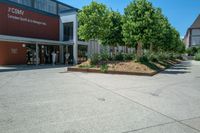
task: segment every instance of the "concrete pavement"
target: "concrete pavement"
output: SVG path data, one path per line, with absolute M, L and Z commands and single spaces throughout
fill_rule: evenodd
M 0 72 L 0 132 L 5 133 L 200 133 L 200 63 L 193 61 L 186 61 L 153 77 L 117 75 L 77 73 L 62 73 L 67 69 L 64 67 L 49 69 L 24 69 Z

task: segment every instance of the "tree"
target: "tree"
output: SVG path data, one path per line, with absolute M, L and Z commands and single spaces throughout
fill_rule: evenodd
M 179 33 L 175 28 L 171 27 L 171 43 L 168 45 L 168 49 L 165 50 L 167 50 L 175 52 L 178 52 L 179 49 L 182 43 L 181 44 L 180 34 Z
M 140 51 L 144 44 L 149 44 L 149 41 L 151 41 L 153 34 L 154 29 L 155 29 L 154 25 L 155 23 L 154 18 L 155 10 L 152 5 L 151 3 L 146 0 L 134 0 L 125 8 L 125 12 L 123 20 L 123 28 L 122 32 L 124 37 L 124 42 L 125 40 L 126 44 L 131 44 L 134 48 L 136 45 L 137 52 L 137 56 L 141 56 L 141 52 Z M 139 47 L 140 49 L 138 49 Z M 139 52 L 137 51 L 139 50 Z
M 133 0 L 124 10 L 124 14 L 123 18 L 120 13 L 110 10 L 103 4 L 95 2 L 91 2 L 91 4 L 87 6 L 83 7 L 83 10 L 79 12 L 78 16 L 79 22 L 79 28 L 78 33 L 80 38 L 84 40 L 88 40 L 92 39 L 100 41 L 102 45 L 116 46 L 124 44 L 127 46 L 135 47 L 137 52 L 137 57 L 141 57 L 144 49 L 149 49 L 153 52 L 165 51 L 174 52 L 183 51 L 184 49 L 183 43 L 181 41 L 180 36 L 177 30 L 173 27 L 171 25 L 168 20 L 163 14 L 161 9 L 153 7 L 152 3 L 147 0 Z
M 108 32 L 107 26 L 109 25 L 109 21 L 108 16 L 109 13 L 107 8 L 106 5 L 98 3 L 93 1 L 90 5 L 83 7 L 83 11 L 82 9 L 78 14 L 79 26 L 78 34 L 80 38 L 80 39 L 87 40 L 93 39 L 96 40 L 102 40 L 104 37 Z
M 104 37 L 102 41 L 103 46 L 104 45 L 115 46 L 122 45 L 124 44 L 123 40 L 122 29 L 122 17 L 120 13 L 118 12 L 116 12 L 112 10 L 109 13 L 108 18 L 110 23 L 109 24 L 107 27 L 108 31 Z
M 151 50 L 155 52 L 159 51 L 164 49 L 165 50 L 169 47 L 166 45 L 171 43 L 171 38 L 170 40 L 171 34 L 171 26 L 167 18 L 162 14 L 162 10 L 160 8 L 156 8 L 158 9 L 155 9 L 154 19 L 155 21 L 154 28 L 155 26 L 154 31 L 154 35 L 151 37 L 153 38 L 151 42 Z

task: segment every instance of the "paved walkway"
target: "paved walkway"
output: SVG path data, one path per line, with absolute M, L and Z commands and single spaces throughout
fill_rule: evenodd
M 193 61 L 187 61 L 153 77 L 134 76 L 78 73 L 61 73 L 67 69 L 63 67 L 50 69 L 20 69 L 0 72 L 0 132 L 3 133 L 200 133 L 200 63 Z

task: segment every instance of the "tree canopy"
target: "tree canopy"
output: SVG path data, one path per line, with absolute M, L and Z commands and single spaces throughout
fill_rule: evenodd
M 109 22 L 109 21 L 108 17 L 109 13 L 107 8 L 106 5 L 92 1 L 90 5 L 83 7 L 83 8 L 79 13 L 78 15 L 79 27 L 78 31 L 79 37 L 80 38 L 84 40 L 91 40 L 89 39 L 101 40 L 105 35 L 108 31 L 107 26 L 108 28 Z
M 163 14 L 161 8 L 155 8 L 152 3 L 147 0 L 133 0 L 124 10 L 124 15 L 122 15 L 118 12 L 109 9 L 103 4 L 92 1 L 90 5 L 83 7 L 83 10 L 80 11 L 78 15 L 79 25 L 79 31 L 78 31 L 80 39 L 88 40 L 93 39 L 101 41 L 101 44 L 106 45 L 113 46 L 124 45 L 134 47 L 138 46 L 140 43 L 140 48 L 145 49 L 149 49 L 153 51 L 171 51 L 176 52 L 184 50 L 184 45 L 180 38 L 178 31 L 170 24 L 168 20 Z
M 110 11 L 109 12 L 108 19 L 109 21 L 109 25 L 108 23 L 107 28 L 108 32 L 107 32 L 102 40 L 102 44 L 105 45 L 115 46 L 122 45 L 124 44 L 123 40 L 122 29 L 122 17 L 120 13 L 118 12 L 116 12 L 112 10 Z
M 144 44 L 150 40 L 152 36 L 154 21 L 153 14 L 154 16 L 154 8 L 153 8 L 151 3 L 146 0 L 135 0 L 130 3 L 124 11 L 123 26 L 123 31 L 124 40 L 127 44 L 131 44 L 133 46 L 139 42 L 143 43 Z

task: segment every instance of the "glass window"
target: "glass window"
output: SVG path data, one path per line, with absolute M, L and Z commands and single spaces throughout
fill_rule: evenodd
M 69 41 L 73 40 L 73 22 L 68 22 L 70 23 L 65 23 L 64 26 L 64 41 Z
M 68 7 L 60 4 L 59 3 L 58 8 L 59 13 L 60 13 L 64 11 L 66 11 L 72 9 Z
M 18 3 L 18 0 L 9 0 L 17 3 Z
M 57 9 L 56 2 L 54 2 L 50 0 L 35 0 L 35 4 L 34 4 L 36 9 L 37 9 L 51 13 L 56 14 L 57 14 Z
M 46 8 L 45 4 L 46 2 L 45 1 L 47 0 L 35 0 L 35 8 L 40 10 L 44 10 L 45 12 Z
M 192 37 L 192 45 L 200 45 L 200 37 Z
M 34 3 L 34 7 L 37 9 L 48 12 L 48 13 L 57 14 L 57 3 L 51 0 L 35 0 L 33 1 Z M 22 4 L 28 6 L 32 6 L 32 0 L 9 0 L 20 4 Z
M 54 14 L 57 14 L 57 7 L 55 2 L 51 1 L 47 2 L 47 11 Z
M 192 35 L 199 35 L 200 37 L 200 29 L 192 29 Z
M 20 4 L 22 4 L 27 6 L 31 6 L 31 0 L 9 0 Z
M 21 4 L 28 6 L 31 6 L 31 0 L 19 0 Z

